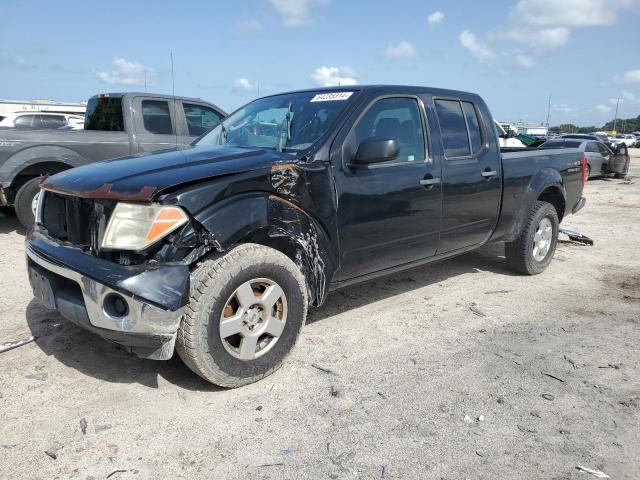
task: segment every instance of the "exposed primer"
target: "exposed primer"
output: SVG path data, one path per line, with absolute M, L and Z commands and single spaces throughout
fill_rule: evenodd
M 297 186 L 301 175 L 301 169 L 295 164 L 290 163 L 286 164 L 282 164 L 274 165 L 271 169 L 271 183 L 273 187 L 279 194 L 290 195 L 295 192 Z
M 292 239 L 299 248 L 296 257 L 296 262 L 305 274 L 311 303 L 319 306 L 324 300 L 327 285 L 326 276 L 326 264 L 318 240 L 318 234 L 314 223 L 304 210 L 293 203 L 272 194 L 270 198 L 270 215 L 273 226 L 270 231 L 270 236 L 280 236 Z

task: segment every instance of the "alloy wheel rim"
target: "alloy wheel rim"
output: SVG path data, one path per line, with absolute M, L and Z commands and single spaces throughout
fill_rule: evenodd
M 287 318 L 287 301 L 283 290 L 275 281 L 265 278 L 256 278 L 243 283 L 239 286 L 227 300 L 220 317 L 220 337 L 226 351 L 235 358 L 245 361 L 253 360 L 265 354 L 273 348 L 283 334 Z
M 552 224 L 549 218 L 545 217 L 539 223 L 534 235 L 533 246 L 533 258 L 538 262 L 544 261 L 550 249 L 553 236 L 553 229 Z
M 40 192 L 38 192 L 33 198 L 31 204 L 31 209 L 34 216 L 35 217 L 36 216 L 37 208 Z

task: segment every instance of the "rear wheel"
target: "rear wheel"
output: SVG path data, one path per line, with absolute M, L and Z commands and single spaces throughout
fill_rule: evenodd
M 40 177 L 36 177 L 29 180 L 20 187 L 17 192 L 15 197 L 14 204 L 16 215 L 21 224 L 26 228 L 31 228 L 35 222 L 35 206 L 37 202 L 37 196 L 39 192 L 39 187 Z
M 307 300 L 304 279 L 299 269 L 287 256 L 276 250 L 258 244 L 242 244 L 224 254 L 203 262 L 194 271 L 190 298 L 178 334 L 176 348 L 178 353 L 187 366 L 203 378 L 214 384 L 231 388 L 249 384 L 269 375 L 278 369 L 295 344 L 306 318 Z
M 558 240 L 559 224 L 558 216 L 554 206 L 546 202 L 538 201 L 531 210 L 520 236 L 514 241 L 505 244 L 505 254 L 509 267 L 517 272 L 529 275 L 538 274 L 545 270 L 553 258 Z

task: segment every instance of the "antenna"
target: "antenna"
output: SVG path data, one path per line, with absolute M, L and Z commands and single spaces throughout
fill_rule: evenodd
M 615 112 L 613 130 L 615 132 L 617 132 L 616 127 L 617 129 L 618 110 L 620 101 L 620 97 L 617 98 L 617 99 Z
M 147 69 L 144 69 L 144 80 L 145 92 L 147 92 Z
M 170 51 L 171 65 L 172 90 L 173 103 L 174 115 L 174 119 L 178 119 L 177 111 L 177 107 L 175 95 L 175 85 L 174 70 L 174 66 L 173 53 Z M 178 142 L 177 125 L 174 125 L 175 142 L 176 150 L 178 147 Z
M 549 128 L 550 107 L 551 105 L 551 95 L 549 95 L 548 101 L 547 116 L 546 123 L 546 127 Z

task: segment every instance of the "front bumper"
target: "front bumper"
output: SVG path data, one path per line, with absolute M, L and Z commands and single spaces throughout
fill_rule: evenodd
M 189 271 L 187 266 L 181 265 L 162 266 L 155 268 L 126 267 L 92 256 L 77 249 L 52 242 L 37 232 L 31 233 L 26 242 L 26 250 L 29 278 L 34 294 L 46 307 L 56 310 L 66 319 L 108 340 L 121 344 L 140 357 L 161 360 L 170 358 L 173 354 L 177 330 L 179 326 L 189 288 Z M 113 308 L 117 300 L 119 308 Z

